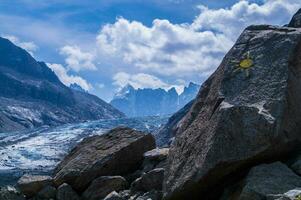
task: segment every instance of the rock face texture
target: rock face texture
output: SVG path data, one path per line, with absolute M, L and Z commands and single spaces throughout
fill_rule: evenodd
M 139 167 L 143 160 L 143 154 L 147 151 L 155 148 L 155 140 L 151 134 L 145 135 L 144 133 L 127 128 L 120 127 L 112 130 L 105 135 L 91 137 L 84 140 L 78 145 L 71 152 L 58 166 L 56 170 L 56 174 L 54 180 L 55 184 L 59 185 L 66 182 L 79 192 L 83 192 L 94 179 L 101 176 L 125 175 L 134 171 Z
M 85 120 L 110 119 L 125 117 L 125 115 L 102 100 L 95 96 L 84 92 L 73 90 L 63 84 L 49 67 L 44 62 L 38 62 L 28 53 L 23 49 L 16 46 L 8 40 L 0 37 L 0 132 L 18 130 L 46 125 L 53 126 L 66 123 L 77 122 Z
M 191 82 L 184 90 L 181 94 L 178 94 L 175 88 L 172 88 L 167 91 L 161 88 L 155 89 L 146 88 L 142 89 L 136 89 L 130 85 L 125 86 L 122 90 L 115 95 L 113 99 L 110 103 L 115 107 L 130 117 L 147 116 L 152 116 L 173 114 L 184 106 L 190 101 L 195 98 L 198 92 L 200 86 L 196 84 Z
M 242 34 L 234 46 L 225 57 L 221 64 L 215 72 L 203 85 L 197 97 L 190 110 L 181 121 L 176 133 L 176 138 L 170 150 L 165 175 L 164 187 L 165 199 L 201 199 L 212 198 L 207 192 L 214 187 L 215 195 L 229 177 L 236 177 L 235 173 L 267 160 L 277 160 L 296 148 L 301 144 L 301 88 L 301 29 L 261 25 L 248 27 Z
M 291 27 L 297 28 L 301 28 L 301 9 L 299 9 L 299 10 L 293 17 L 288 26 Z

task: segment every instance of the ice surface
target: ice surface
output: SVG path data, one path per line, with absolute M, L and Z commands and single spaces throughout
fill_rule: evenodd
M 102 120 L 76 124 L 70 124 L 54 128 L 44 127 L 28 131 L 15 132 L 9 133 L 0 133 L 0 185 L 12 184 L 24 173 L 28 173 L 37 174 L 41 173 L 50 174 L 58 162 L 79 142 L 84 138 L 94 135 L 100 135 L 117 126 L 127 126 L 139 130 L 149 132 L 154 131 L 160 127 L 160 125 L 166 123 L 168 117 L 145 117 L 143 118 L 134 118 L 110 120 Z

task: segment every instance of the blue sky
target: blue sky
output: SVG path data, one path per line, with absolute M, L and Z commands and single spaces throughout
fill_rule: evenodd
M 215 0 L 122 0 L 89 0 L 85 1 L 75 0 L 71 1 L 51 0 L 0 0 L 0 35 L 9 39 L 18 45 L 28 50 L 38 60 L 45 61 L 66 85 L 76 82 L 91 93 L 95 94 L 107 101 L 109 101 L 118 89 L 128 83 L 137 88 L 149 87 L 154 88 L 161 87 L 167 89 L 174 86 L 179 91 L 191 81 L 202 83 L 216 68 L 224 55 L 231 47 L 242 30 L 248 25 L 265 23 L 278 25 L 282 25 L 288 22 L 291 16 L 301 5 L 300 0 L 281 0 L 241 1 L 229 0 L 225 1 Z

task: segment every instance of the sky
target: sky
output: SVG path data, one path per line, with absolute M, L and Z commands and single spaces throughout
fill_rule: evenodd
M 261 24 L 284 25 L 288 23 L 292 16 L 301 6 L 301 0 L 223 0 L 84 0 L 0 0 L 0 36 L 7 38 L 17 45 L 27 50 L 36 60 L 43 61 L 54 71 L 62 82 L 68 86 L 73 83 L 77 83 L 84 89 L 109 102 L 117 91 L 128 83 L 137 88 L 163 88 L 167 90 L 174 86 L 179 94 L 190 81 L 200 84 L 217 68 L 225 54 L 233 45 L 241 33 L 250 24 Z

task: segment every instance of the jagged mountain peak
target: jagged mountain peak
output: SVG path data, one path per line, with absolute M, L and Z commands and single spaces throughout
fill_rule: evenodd
M 173 87 L 169 89 L 168 92 L 168 93 L 172 94 L 176 94 L 174 93 L 178 94 L 175 88 L 176 87 Z
M 187 103 L 195 97 L 199 89 L 198 85 L 191 82 L 180 96 L 174 87 L 170 88 L 167 92 L 165 89 L 159 88 L 154 89 L 150 88 L 142 88 L 134 89 L 132 86 L 128 85 L 123 88 L 117 93 L 115 95 L 111 103 L 115 107 L 123 112 L 128 116 L 133 117 L 141 116 L 164 115 L 171 114 L 175 112 L 181 108 Z

